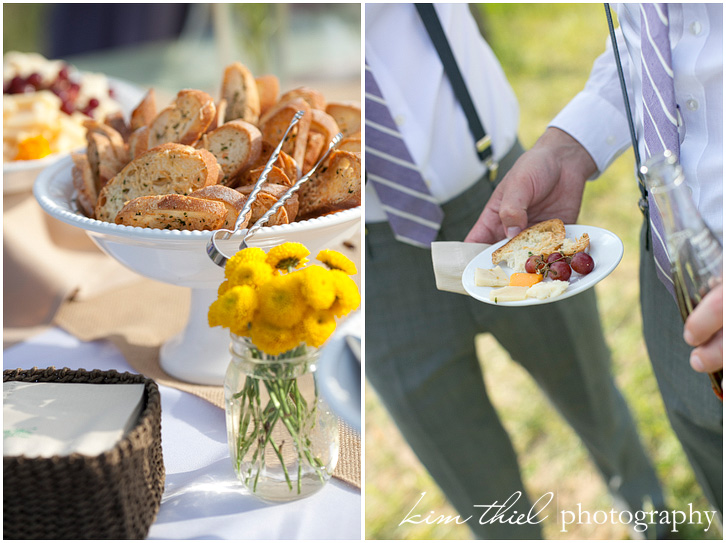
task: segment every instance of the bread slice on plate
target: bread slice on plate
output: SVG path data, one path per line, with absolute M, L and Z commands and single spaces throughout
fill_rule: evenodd
M 70 154 L 74 165 L 72 169 L 72 181 L 77 194 L 77 203 L 82 212 L 87 216 L 93 218 L 95 211 L 95 207 L 98 194 L 95 181 L 92 172 L 91 167 L 86 154 L 81 152 L 75 152 Z
M 172 142 L 187 145 L 192 145 L 196 143 L 212 122 L 215 117 L 216 111 L 215 103 L 210 95 L 202 91 L 191 89 L 183 89 L 178 93 L 174 102 L 159 113 L 149 127 L 149 138 L 148 147 L 152 148 L 162 144 Z
M 252 215 L 248 224 L 252 225 L 258 220 L 278 201 L 280 197 L 286 193 L 289 187 L 268 183 L 264 183 L 261 187 L 261 189 L 252 205 Z M 297 215 L 299 207 L 299 202 L 297 194 L 295 192 L 273 216 L 271 216 L 265 226 L 270 226 L 283 224 L 287 224 L 294 221 Z M 246 196 L 250 194 L 254 187 L 250 185 L 235 189 Z
M 236 186 L 238 176 L 255 162 L 260 156 L 262 144 L 262 136 L 259 129 L 246 121 L 235 120 L 225 123 L 213 131 L 203 135 L 201 140 L 196 144 L 196 148 L 203 148 L 211 152 L 216 158 L 223 172 L 218 183 L 228 186 Z
M 329 102 L 326 107 L 326 113 L 333 117 L 344 137 L 347 137 L 360 132 L 361 128 L 361 108 L 358 102 L 348 101 L 350 102 Z
M 285 92 L 279 99 L 280 102 L 284 102 L 294 98 L 301 98 L 306 101 L 311 108 L 315 110 L 321 110 L 324 112 L 327 104 L 324 96 L 320 91 L 307 87 L 302 86 Z
M 255 80 L 258 91 L 260 106 L 260 114 L 263 114 L 272 106 L 279 101 L 280 85 L 278 76 L 267 74 L 255 78 Z
M 296 179 L 300 177 L 306 149 L 308 136 L 312 118 L 311 109 L 305 100 L 298 97 L 277 104 L 267 111 L 260 121 L 259 125 L 264 140 L 274 147 L 280 142 L 295 114 L 299 111 L 305 112 L 294 127 L 289 132 L 281 149 L 293 158 L 298 168 Z
M 526 261 L 530 256 L 542 254 L 549 255 L 560 247 L 565 239 L 565 225 L 560 219 L 551 219 L 534 225 L 521 232 L 504 245 L 492 253 L 492 263 L 496 265 L 504 263 L 514 271 L 524 271 Z
M 225 67 L 221 89 L 221 98 L 227 102 L 225 121 L 240 119 L 255 125 L 258 123 L 260 114 L 260 100 L 257 82 L 249 69 L 239 62 L 235 62 Z
M 152 88 L 147 93 L 142 100 L 132 112 L 130 117 L 129 126 L 132 132 L 144 126 L 150 125 L 153 121 L 157 114 L 156 98 L 154 89 Z
M 220 202 L 175 194 L 162 195 L 142 196 L 129 201 L 119 212 L 115 218 L 115 224 L 148 228 L 176 230 L 215 230 L 222 227 L 227 215 L 226 206 Z
M 174 143 L 168 143 L 152 149 L 130 162 L 112 179 L 104 186 L 99 195 L 95 210 L 96 219 L 108 222 L 114 222 L 117 214 L 127 202 L 141 196 L 176 194 L 186 195 L 205 186 L 217 184 L 220 169 L 215 157 L 208 151 Z

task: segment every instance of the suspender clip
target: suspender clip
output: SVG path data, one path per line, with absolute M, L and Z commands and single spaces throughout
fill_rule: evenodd
M 492 183 L 496 180 L 498 173 L 499 164 L 490 157 L 485 163 L 488 170 L 489 175 L 489 179 Z
M 481 153 L 487 149 L 491 147 L 491 137 L 490 135 L 486 135 L 476 142 L 476 147 L 478 152 Z

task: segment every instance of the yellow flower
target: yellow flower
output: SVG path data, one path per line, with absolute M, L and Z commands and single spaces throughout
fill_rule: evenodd
M 335 300 L 336 296 L 336 292 L 335 283 L 331 275 L 330 271 L 316 265 L 311 265 L 295 273 L 299 277 L 300 293 L 307 303 L 314 309 L 318 310 L 329 309 Z
M 246 285 L 244 286 L 235 286 L 230 288 L 216 300 L 211 304 L 208 313 L 208 321 L 210 327 L 219 326 L 230 329 L 230 331 L 238 335 L 246 335 L 250 323 L 253 317 L 258 304 L 258 301 L 255 290 L 251 287 Z
M 335 285 L 336 299 L 330 309 L 337 317 L 342 317 L 358 307 L 361 301 L 360 294 L 356 284 L 351 277 L 338 270 L 330 270 Z
M 251 262 L 265 262 L 267 255 L 263 249 L 255 247 L 250 248 L 246 248 L 238 252 L 227 261 L 225 268 L 225 277 L 228 279 L 234 275 L 239 264 Z
M 294 348 L 303 341 L 297 327 L 293 328 L 280 327 L 265 321 L 256 320 L 252 325 L 249 332 L 249 336 L 251 340 L 257 348 L 270 355 L 279 355 Z
M 257 288 L 264 284 L 272 279 L 274 275 L 274 271 L 269 265 L 264 262 L 256 261 L 249 261 L 245 262 L 239 262 L 235 267 L 229 279 L 230 285 L 248 285 Z
M 282 327 L 291 327 L 300 322 L 307 308 L 304 300 L 299 292 L 297 274 L 276 276 L 259 288 L 259 316 L 268 323 Z
M 319 252 L 316 259 L 332 269 L 337 269 L 349 275 L 355 275 L 357 272 L 357 268 L 353 262 L 341 253 L 331 250 L 326 249 Z
M 267 255 L 267 263 L 272 267 L 276 269 L 288 271 L 302 266 L 309 261 L 305 257 L 310 255 L 309 250 L 302 244 L 294 242 L 287 242 L 271 249 Z
M 219 297 L 229 290 L 232 286 L 229 280 L 225 280 L 219 285 L 217 293 Z
M 305 336 L 305 341 L 308 346 L 319 347 L 323 345 L 336 329 L 336 323 L 334 314 L 330 311 L 324 310 L 319 310 L 308 313 L 303 320 L 302 324 Z

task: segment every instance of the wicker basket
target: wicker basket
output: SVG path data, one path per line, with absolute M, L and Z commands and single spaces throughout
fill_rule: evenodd
M 113 371 L 56 369 L 52 367 L 47 369 L 17 370 L 4 370 L 3 381 L 109 384 L 143 383 L 145 387 L 145 403 L 136 426 L 113 449 L 95 457 L 77 454 L 47 458 L 4 457 L 4 539 L 144 539 L 158 511 L 164 487 L 165 472 L 161 446 L 161 399 L 156 383 L 140 375 Z

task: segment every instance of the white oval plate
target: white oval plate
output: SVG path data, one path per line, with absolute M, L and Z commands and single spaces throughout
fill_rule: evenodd
M 477 256 L 467 265 L 462 276 L 462 283 L 466 292 L 476 299 L 492 305 L 516 307 L 545 304 L 555 302 L 578 294 L 592 287 L 610 274 L 617 266 L 622 258 L 624 250 L 623 244 L 619 237 L 610 231 L 598 227 L 579 225 L 566 225 L 566 237 L 572 239 L 579 237 L 586 233 L 590 236 L 590 244 L 589 253 L 593 259 L 595 264 L 593 271 L 586 275 L 581 275 L 573 271 L 567 290 L 559 296 L 542 300 L 534 298 L 518 301 L 496 303 L 489 298 L 489 294 L 494 287 L 484 287 L 476 286 L 475 275 L 477 268 L 490 269 L 494 267 L 491 259 L 492 253 L 509 241 L 507 238 L 491 246 Z M 513 271 L 505 265 L 499 264 L 509 277 Z

